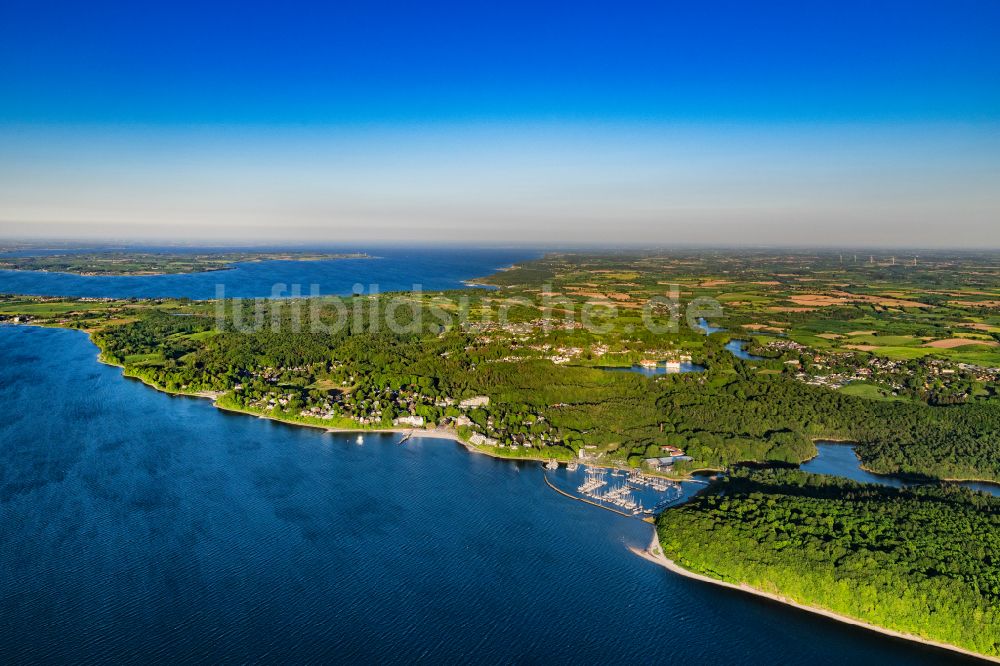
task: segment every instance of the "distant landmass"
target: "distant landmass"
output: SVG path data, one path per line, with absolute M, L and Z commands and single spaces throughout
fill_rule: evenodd
M 309 261 L 370 258 L 366 253 L 334 253 L 285 251 L 270 252 L 237 251 L 213 253 L 147 252 L 122 251 L 83 253 L 51 254 L 34 256 L 0 257 L 0 269 L 30 271 L 61 272 L 92 276 L 186 274 L 230 269 L 234 263 L 269 261 Z

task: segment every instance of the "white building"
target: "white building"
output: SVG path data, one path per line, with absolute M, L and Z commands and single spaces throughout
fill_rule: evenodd
M 478 445 L 496 446 L 500 443 L 496 439 L 490 438 L 485 436 L 480 433 L 474 433 L 469 440 L 473 445 Z
M 464 408 L 474 408 L 486 406 L 489 404 L 490 400 L 488 396 L 477 396 L 463 400 L 459 403 L 459 407 Z

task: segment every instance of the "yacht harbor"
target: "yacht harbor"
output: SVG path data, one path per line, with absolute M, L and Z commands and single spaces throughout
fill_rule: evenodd
M 546 465 L 546 469 L 552 471 L 559 469 L 558 475 L 554 475 L 558 483 L 557 489 L 568 495 L 625 515 L 640 517 L 651 516 L 669 505 L 681 500 L 685 494 L 682 483 L 647 474 L 639 470 L 616 469 L 573 464 L 572 468 Z

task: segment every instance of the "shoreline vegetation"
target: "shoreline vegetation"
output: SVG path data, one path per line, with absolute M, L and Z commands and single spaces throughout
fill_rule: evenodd
M 1000 663 L 1000 657 L 980 653 L 954 645 L 883 627 L 821 607 L 808 605 L 780 595 L 755 588 L 745 583 L 735 584 L 692 571 L 681 566 L 674 561 L 667 558 L 663 552 L 657 531 L 654 526 L 652 539 L 649 545 L 644 549 L 633 546 L 627 547 L 633 554 L 665 568 L 673 573 L 697 581 L 730 589 L 760 597 L 839 622 L 858 627 L 885 635 L 957 653 L 995 663 Z
M 128 373 L 124 365 L 109 361 L 103 357 L 103 352 L 99 351 L 98 358 L 99 362 L 122 369 L 123 377 L 136 380 L 153 389 L 171 395 L 212 399 L 214 407 L 224 411 L 252 416 L 286 424 L 324 430 L 330 433 L 358 434 L 371 433 L 408 433 L 413 437 L 425 436 L 452 440 L 464 446 L 467 450 L 502 460 L 543 462 L 556 461 L 565 463 L 571 460 L 593 467 L 617 469 L 617 465 L 593 459 L 570 459 L 525 452 L 514 455 L 501 451 L 495 447 L 478 446 L 461 437 L 457 429 L 441 427 L 428 428 L 422 427 L 386 427 L 382 426 L 364 427 L 360 424 L 339 427 L 313 420 L 278 415 L 259 410 L 255 411 L 234 405 L 219 403 L 224 393 L 212 391 L 181 391 L 167 389 L 139 375 Z M 698 474 L 726 472 L 726 467 L 693 467 L 680 474 L 662 474 L 645 469 L 645 473 L 677 481 L 690 481 Z M 1000 486 L 1000 481 L 972 478 L 927 478 L 913 477 L 913 479 L 932 484 L 940 482 L 960 484 L 965 483 L 982 483 Z M 858 443 L 851 440 L 819 436 L 810 438 L 813 443 L 824 442 L 852 446 Z M 876 472 L 867 468 L 861 463 L 859 468 L 874 475 L 887 478 L 906 479 L 907 475 Z M 818 456 L 819 452 L 798 464 L 812 460 Z M 92 343 L 96 344 L 87 331 Z
M 617 469 L 615 465 L 597 460 L 567 459 L 529 453 L 514 455 L 501 452 L 495 447 L 478 446 L 463 438 L 457 429 L 441 427 L 428 428 L 424 427 L 364 427 L 360 425 L 343 427 L 281 416 L 220 403 L 221 393 L 212 391 L 198 391 L 194 392 L 173 390 L 160 386 L 141 376 L 128 373 L 124 366 L 105 359 L 99 350 L 97 362 L 121 369 L 123 378 L 137 380 L 147 387 L 171 396 L 208 399 L 212 401 L 212 406 L 222 411 L 254 417 L 288 425 L 321 430 L 331 434 L 404 434 L 408 437 L 418 438 L 422 437 L 451 440 L 461 445 L 469 452 L 488 456 L 497 459 L 515 462 L 522 461 L 545 463 L 551 461 L 565 462 L 575 461 L 590 467 Z M 684 475 L 664 477 L 676 481 L 690 480 L 695 473 L 721 470 L 695 469 Z M 600 508 L 604 508 L 628 517 L 628 515 L 600 505 L 594 504 Z M 654 476 L 656 472 L 646 472 Z
M 338 427 L 312 420 L 270 414 L 261 410 L 257 411 L 218 402 L 225 394 L 214 391 L 185 391 L 168 389 L 136 374 L 130 374 L 124 365 L 107 360 L 88 330 L 88 337 L 99 350 L 98 361 L 123 370 L 123 377 L 136 380 L 153 389 L 170 395 L 212 399 L 214 407 L 224 411 L 262 418 L 285 424 L 324 430 L 331 433 L 408 433 L 415 438 L 421 436 L 448 439 L 458 442 L 470 451 L 503 460 L 546 462 L 553 460 L 566 463 L 568 459 L 526 452 L 515 455 L 500 451 L 495 447 L 477 446 L 462 438 L 456 429 L 437 427 L 433 428 L 413 427 L 364 427 L 359 424 L 345 427 Z M 726 472 L 724 467 L 694 467 L 681 474 L 666 475 L 647 470 L 646 473 L 678 481 L 690 480 L 697 474 Z M 953 483 L 973 482 L 1000 485 L 997 481 L 982 479 L 943 478 L 926 480 L 931 483 L 938 481 Z M 857 441 L 821 436 L 811 437 L 812 443 L 827 442 L 853 446 Z M 616 465 L 592 459 L 572 459 L 589 466 L 616 469 Z M 874 472 L 861 464 L 861 469 L 870 473 L 888 478 L 904 478 L 898 474 Z M 802 461 L 803 463 L 818 457 L 818 453 Z
M 819 606 L 799 602 L 786 596 L 758 589 L 746 583 L 736 584 L 701 574 L 685 568 L 664 555 L 655 523 L 653 537 L 646 549 L 628 547 L 632 553 L 666 568 L 676 574 L 695 580 L 747 593 L 836 621 L 892 637 L 933 647 L 1000 664 L 1000 657 L 980 653 L 952 644 L 881 626 Z M 214 407 L 222 411 L 265 419 L 293 426 L 300 426 L 324 431 L 333 434 L 401 434 L 406 439 L 414 437 L 450 440 L 462 445 L 468 452 L 510 461 L 527 460 L 540 463 L 550 459 L 540 456 L 516 456 L 504 455 L 478 447 L 463 439 L 456 430 L 447 428 L 385 427 L 331 427 L 326 425 L 295 420 L 225 405 L 219 403 L 220 393 L 211 391 L 191 392 L 172 391 L 154 384 L 141 377 L 126 374 L 124 366 L 107 361 L 99 352 L 98 357 L 99 362 L 123 369 L 123 377 L 137 379 L 150 388 L 172 395 L 210 399 Z M 624 517 L 628 515 L 569 494 L 552 485 L 543 473 L 546 484 L 555 491 L 569 498 L 611 511 Z M 816 441 L 827 441 L 850 445 L 850 441 L 816 437 Z M 607 466 L 598 462 L 585 462 L 590 466 Z
M 796 299 L 801 286 L 760 280 L 758 263 L 777 269 L 776 258 L 726 257 L 727 271 L 745 283 L 690 276 L 711 268 L 686 257 L 605 257 L 598 255 L 549 255 L 477 281 L 503 287 L 504 297 L 476 290 L 335 297 L 310 302 L 270 300 L 259 309 L 237 301 L 78 302 L 10 296 L 0 309 L 0 319 L 28 320 L 95 330 L 100 346 L 121 363 L 164 386 L 232 392 L 242 405 L 262 407 L 292 404 L 305 413 L 333 418 L 350 415 L 364 423 L 390 421 L 406 412 L 440 424 L 463 415 L 476 422 L 467 427 L 515 451 L 546 449 L 554 457 L 607 455 L 630 466 L 682 473 L 697 467 L 723 468 L 742 461 L 799 463 L 816 453 L 811 438 L 854 440 L 864 468 L 880 474 L 912 474 L 930 478 L 1000 480 L 999 445 L 992 435 L 1000 425 L 1000 393 L 989 372 L 939 360 L 886 364 L 870 356 L 824 350 L 831 338 L 811 335 L 808 346 L 789 338 L 767 337 L 766 360 L 739 360 L 724 346 L 729 337 L 670 325 L 671 307 L 642 315 L 642 301 L 676 281 L 686 295 L 725 301 L 727 329 L 746 318 L 741 308 L 765 301 L 744 291 L 780 289 Z M 645 377 L 629 372 L 608 373 L 595 366 L 626 367 L 646 359 L 686 359 L 704 365 L 704 372 Z M 905 401 L 882 400 L 836 388 L 835 377 L 861 373 L 907 397 Z M 874 305 L 859 299 L 859 320 L 843 336 L 872 332 L 878 322 L 898 319 L 892 299 Z M 602 302 L 616 307 L 599 330 L 590 330 L 580 306 Z M 831 325 L 817 313 L 771 313 L 760 313 L 775 328 L 778 318 L 806 318 L 804 325 Z M 468 397 L 490 394 L 494 401 L 483 409 L 459 410 L 451 406 Z M 793 266 L 808 258 L 810 275 L 824 274 L 813 256 L 791 260 Z M 410 327 L 402 334 L 387 330 L 383 317 Z M 851 316 L 842 305 L 827 311 L 839 320 Z M 838 276 L 832 275 L 809 280 L 808 291 Z M 955 323 L 940 335 L 957 335 Z
M 902 473 L 889 473 L 876 471 L 867 467 L 853 448 L 861 443 L 854 440 L 844 439 L 836 439 L 828 437 L 812 437 L 813 444 L 824 443 L 836 445 L 848 446 L 852 448 L 852 452 L 858 460 L 858 469 L 878 477 L 924 484 L 947 483 L 961 484 L 968 483 L 977 483 L 1000 487 L 1000 481 L 994 479 L 980 478 L 930 478 L 917 475 L 909 475 Z M 819 457 L 820 453 L 800 462 L 799 466 Z
M 207 399 L 212 401 L 212 406 L 224 412 L 245 415 L 289 425 L 321 430 L 333 434 L 403 434 L 409 437 L 421 437 L 451 440 L 461 445 L 470 452 L 484 455 L 501 460 L 538 462 L 542 463 L 557 459 L 553 457 L 529 454 L 517 455 L 502 454 L 493 447 L 485 447 L 477 446 L 462 438 L 457 429 L 438 427 L 433 428 L 413 427 L 368 427 L 358 426 L 340 427 L 299 419 L 295 419 L 220 403 L 223 393 L 214 391 L 194 391 L 172 390 L 159 385 L 144 377 L 129 373 L 124 365 L 108 360 L 93 339 L 90 331 L 83 331 L 98 350 L 97 359 L 99 363 L 121 369 L 123 378 L 137 380 L 147 387 L 172 396 Z M 589 466 L 614 468 L 614 466 L 598 461 L 580 461 Z
M 8 297 L 0 318 L 87 331 L 103 362 L 163 393 L 211 399 L 218 409 L 336 433 L 383 433 L 451 439 L 472 452 L 506 460 L 575 461 L 588 466 L 641 468 L 677 480 L 703 469 L 727 472 L 688 501 L 657 516 L 663 558 L 717 583 L 756 589 L 765 596 L 815 613 L 817 607 L 882 633 L 956 650 L 991 659 L 1000 648 L 1000 619 L 992 600 L 999 594 L 1000 508 L 992 497 L 953 486 L 955 481 L 1000 482 L 1000 367 L 996 351 L 926 347 L 926 340 L 1000 336 L 1000 320 L 966 292 L 998 290 L 1000 274 L 978 257 L 961 270 L 945 259 L 909 273 L 842 266 L 835 257 L 673 256 L 552 255 L 465 283 L 503 289 L 504 301 L 494 292 L 464 289 L 460 300 L 448 292 L 356 295 L 309 302 L 274 300 L 258 311 L 246 301 L 105 301 Z M 726 303 L 725 328 L 776 331 L 751 340 L 752 359 L 737 358 L 725 344 L 735 335 L 670 326 L 672 308 L 645 313 L 642 302 L 663 295 L 669 285 L 686 296 Z M 815 456 L 817 441 L 851 444 L 863 471 L 939 484 L 903 490 L 834 482 L 790 468 Z M 595 368 L 686 356 L 706 371 L 650 377 Z M 602 329 L 589 328 L 581 310 L 596 302 L 613 313 Z M 385 329 L 382 312 L 400 327 Z M 980 535 L 972 545 L 963 534 Z
M 955 485 L 893 487 L 789 469 L 740 469 L 714 481 L 684 504 L 669 507 L 656 518 L 656 544 L 646 550 L 702 580 L 755 593 L 808 610 L 822 609 L 839 618 L 848 618 L 883 633 L 957 648 L 977 656 L 1000 662 L 1000 589 L 995 561 L 1000 549 L 1000 499 Z
M 456 429 L 443 428 L 393 427 L 337 427 L 277 416 L 260 411 L 253 411 L 233 406 L 218 404 L 222 393 L 209 391 L 194 392 L 172 391 L 155 384 L 140 376 L 127 373 L 125 366 L 107 361 L 99 350 L 98 358 L 99 362 L 123 369 L 123 377 L 138 380 L 150 388 L 171 395 L 212 399 L 214 407 L 227 412 L 253 416 L 286 424 L 324 430 L 330 433 L 356 434 L 373 433 L 405 433 L 412 437 L 423 437 L 449 439 L 462 445 L 470 452 L 486 455 L 500 460 L 546 462 L 553 460 L 568 462 L 568 460 L 533 454 L 512 455 L 501 453 L 493 447 L 479 447 L 462 438 Z M 682 475 L 664 475 L 647 471 L 647 473 L 678 481 L 691 481 L 696 474 L 723 473 L 725 468 L 702 467 L 689 469 Z M 1000 486 L 1000 482 L 988 479 L 964 478 L 942 478 L 938 479 L 919 479 L 929 483 L 941 482 L 958 484 L 965 483 L 981 483 Z M 825 442 L 853 447 L 857 442 L 846 439 L 836 439 L 829 437 L 812 437 L 812 443 Z M 596 460 L 578 460 L 581 464 L 612 469 L 617 466 Z M 863 463 L 859 463 L 860 469 L 875 475 L 888 478 L 907 478 L 903 475 L 880 473 L 866 468 Z M 804 463 L 817 457 L 818 453 L 803 461 Z M 88 332 L 88 338 L 97 346 Z M 594 504 L 600 508 L 608 508 L 601 505 Z M 569 495 L 575 500 L 580 498 Z
M 636 555 L 661 566 L 676 574 L 701 582 L 731 589 L 760 597 L 836 621 L 892 637 L 933 647 L 1000 664 L 1000 657 L 980 653 L 955 645 L 884 627 L 819 606 L 805 604 L 785 596 L 758 589 L 746 583 L 735 584 L 692 571 L 667 558 L 663 551 L 657 526 L 654 523 L 652 540 L 646 549 L 629 546 L 629 550 Z M 101 363 L 122 369 L 123 378 L 135 379 L 152 389 L 171 395 L 207 399 L 211 400 L 214 407 L 223 411 L 276 421 L 287 425 L 307 427 L 335 434 L 395 433 L 404 435 L 404 439 L 411 437 L 423 437 L 450 440 L 462 445 L 468 452 L 506 460 L 531 460 L 535 462 L 545 462 L 546 458 L 536 458 L 505 456 L 479 448 L 462 439 L 457 430 L 441 428 L 340 428 L 282 418 L 276 416 L 219 404 L 220 393 L 211 391 L 186 392 L 182 391 L 172 391 L 154 384 L 142 377 L 127 374 L 125 366 L 107 360 L 93 340 L 89 331 L 84 331 L 98 350 L 97 360 Z M 566 496 L 627 517 L 627 515 L 568 494 L 551 484 L 543 472 L 543 477 L 548 486 Z M 817 438 L 817 441 L 836 441 L 828 438 Z M 845 439 L 838 443 L 849 444 Z

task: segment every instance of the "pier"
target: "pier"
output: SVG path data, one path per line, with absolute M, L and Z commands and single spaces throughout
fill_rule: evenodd
M 577 489 L 579 493 L 605 508 L 610 505 L 633 515 L 652 514 L 655 508 L 660 508 L 676 500 L 680 493 L 680 485 L 670 480 L 644 474 L 638 470 L 614 470 L 610 472 L 602 468 L 587 468 L 586 479 Z M 641 501 L 636 499 L 634 491 L 641 488 L 647 488 L 660 493 L 669 493 L 674 496 L 659 501 L 653 509 L 644 508 Z
M 595 506 L 629 518 L 634 518 L 635 516 L 624 512 L 598 503 L 590 500 L 573 495 L 555 486 L 549 479 L 547 475 L 543 474 L 543 478 L 546 484 L 552 489 L 558 493 L 571 499 Z
M 569 498 L 608 510 L 620 515 L 637 518 L 651 515 L 676 501 L 681 495 L 679 484 L 670 480 L 646 475 L 637 470 L 609 470 L 605 468 L 586 467 L 586 479 L 576 489 L 579 494 L 568 492 L 556 486 L 549 478 L 547 474 L 542 474 L 546 484 L 559 493 Z M 652 508 L 645 508 L 641 499 L 637 499 L 635 492 L 640 489 L 647 489 L 670 495 L 658 500 Z

